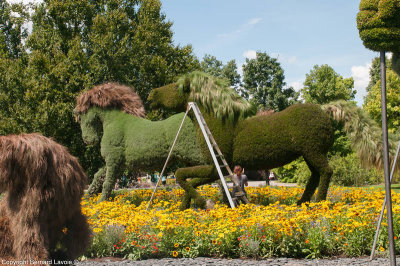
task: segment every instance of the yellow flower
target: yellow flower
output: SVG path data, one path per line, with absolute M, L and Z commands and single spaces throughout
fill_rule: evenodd
M 188 253 L 190 251 L 190 247 L 186 247 L 185 249 Z
M 385 248 L 381 247 L 378 249 L 382 252 L 386 251 L 385 250 Z
M 64 227 L 62 230 L 63 233 L 66 234 L 67 234 L 68 230 L 68 228 Z
M 179 246 L 179 243 L 175 243 L 174 246 L 176 248 L 180 247 Z
M 172 254 L 175 258 L 176 257 L 178 256 L 178 252 L 177 251 L 173 251 Z

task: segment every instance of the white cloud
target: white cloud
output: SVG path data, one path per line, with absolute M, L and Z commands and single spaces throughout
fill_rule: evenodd
M 263 19 L 261 18 L 253 18 L 249 20 L 247 24 L 249 25 L 253 25 L 258 23 Z
M 300 88 L 301 90 L 303 86 L 303 82 L 299 80 L 300 81 L 295 81 L 290 83 L 289 85 L 291 88 L 292 86 L 294 90 L 298 92 L 299 90 L 300 92 Z
M 243 55 L 245 58 L 254 59 L 256 58 L 256 51 L 254 50 L 248 50 L 244 52 Z
M 242 24 L 235 30 L 231 32 L 227 33 L 218 34 L 218 37 L 227 40 L 227 39 L 232 40 L 236 39 L 237 38 L 242 34 L 249 31 L 257 24 L 263 19 L 260 18 L 253 18 Z
M 275 53 L 270 53 L 270 55 L 272 58 L 276 58 L 279 62 L 289 64 L 293 64 L 297 61 L 297 57 L 295 56 L 289 56 L 284 54 L 273 52 Z
M 297 60 L 296 56 L 291 56 L 293 57 L 288 58 L 288 63 L 291 64 L 292 64 Z
M 371 65 L 370 63 L 365 64 L 367 65 L 361 66 L 352 66 L 351 69 L 352 76 L 354 80 L 354 89 L 357 90 L 356 96 L 355 99 L 360 106 L 363 102 L 367 92 L 366 93 L 366 88 L 370 80 L 369 72 Z

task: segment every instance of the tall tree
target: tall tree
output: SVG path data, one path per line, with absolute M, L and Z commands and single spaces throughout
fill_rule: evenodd
M 338 100 L 350 100 L 354 99 L 356 92 L 353 88 L 354 88 L 354 81 L 352 77 L 348 78 L 343 78 L 342 76 L 335 72 L 333 68 L 327 65 L 315 65 L 308 75 L 306 73 L 306 79 L 304 83 L 304 88 L 301 90 L 302 96 L 306 102 L 312 103 L 323 104 Z
M 386 75 L 387 89 L 387 105 L 388 127 L 389 132 L 398 132 L 400 124 L 400 78 L 392 69 L 387 69 Z M 381 124 L 381 82 L 379 78 L 377 81 L 368 92 L 364 102 L 363 108 L 369 113 L 374 120 Z
M 250 99 L 260 109 L 265 108 L 280 111 L 294 103 L 297 102 L 298 94 L 292 87 L 286 87 L 286 83 L 284 81 L 284 72 L 280 64 L 276 58 L 272 58 L 263 52 L 256 52 L 256 59 L 246 59 L 246 62 L 243 66 L 243 88 L 241 89 L 241 93 L 245 98 Z
M 373 88 L 380 79 L 380 59 L 379 57 L 375 57 L 372 61 L 369 71 L 370 80 L 366 90 L 368 92 Z M 387 66 L 386 64 L 387 69 L 392 69 L 392 60 L 388 60 L 390 59 L 387 57 L 386 58 Z
M 222 61 L 218 60 L 215 56 L 213 56 L 206 54 L 203 58 L 203 59 L 200 63 L 200 68 L 202 71 L 215 77 L 226 79 L 229 81 L 230 86 L 236 89 L 240 86 L 240 74 L 238 74 L 237 67 L 235 60 L 232 60 L 223 65 Z
M 27 36 L 27 29 L 23 27 L 25 22 L 29 19 L 29 15 L 24 5 L 20 4 L 15 4 L 11 5 L 4 0 L 0 0 L 0 56 L 7 54 L 8 58 L 17 58 L 22 56 L 23 50 L 23 41 Z

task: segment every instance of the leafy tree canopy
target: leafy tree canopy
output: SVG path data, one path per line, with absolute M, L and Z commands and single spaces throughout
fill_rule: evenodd
M 348 78 L 343 78 L 342 76 L 335 72 L 333 68 L 327 65 L 315 65 L 308 75 L 306 73 L 306 79 L 304 83 L 304 87 L 301 91 L 302 96 L 306 102 L 312 103 L 323 104 L 338 100 L 350 100 L 354 99 L 356 92 L 353 88 L 354 88 L 354 81 L 352 77 Z
M 256 52 L 256 59 L 246 59 L 246 64 L 243 65 L 243 87 L 240 91 L 245 98 L 249 99 L 260 109 L 265 109 L 265 108 L 277 111 L 280 111 L 284 109 L 297 101 L 298 97 L 298 93 L 291 87 L 286 87 L 286 83 L 284 81 L 284 72 L 280 64 L 276 58 L 272 58 L 264 52 Z
M 214 56 L 213 56 L 206 54 L 200 64 L 200 70 L 215 77 L 220 78 L 227 79 L 229 82 L 230 86 L 234 88 L 238 88 L 238 85 L 239 87 L 241 82 L 240 79 L 240 74 L 238 74 L 237 70 L 237 66 L 235 60 L 231 60 L 225 65 L 219 60 Z
M 400 116 L 400 78 L 392 69 L 387 69 L 386 75 L 387 89 L 387 108 L 388 124 L 388 128 L 390 132 L 397 132 L 399 128 Z M 365 99 L 363 107 L 371 116 L 374 120 L 381 124 L 381 83 L 380 78 L 372 87 L 369 91 Z

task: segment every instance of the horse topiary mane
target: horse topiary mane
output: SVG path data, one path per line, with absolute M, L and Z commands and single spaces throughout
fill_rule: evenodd
M 130 87 L 113 82 L 110 82 L 98 85 L 87 91 L 79 95 L 77 99 L 77 103 L 76 107 L 74 111 L 76 115 L 86 113 L 89 109 L 91 107 L 95 106 L 103 108 L 114 108 L 123 110 L 124 112 L 135 116 L 144 118 L 146 114 L 142 101 L 139 95 Z
M 203 72 L 195 71 L 181 77 L 180 77 L 176 83 L 179 91 L 183 94 L 187 91 L 189 94 L 188 101 L 198 102 L 205 110 L 213 114 L 220 119 L 233 119 L 241 116 L 244 117 L 252 113 L 251 104 L 239 95 L 234 89 L 230 88 L 228 81 L 223 79 L 216 78 Z

